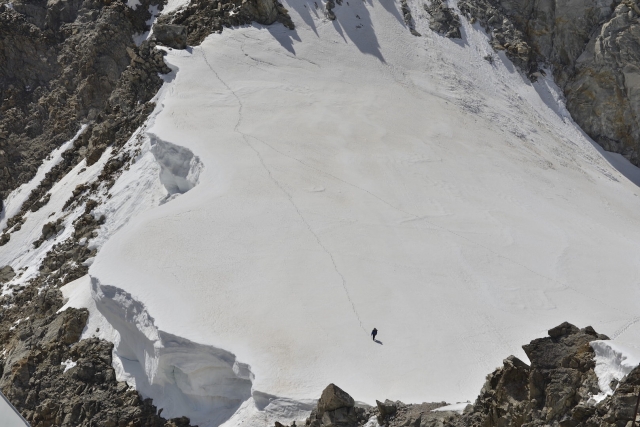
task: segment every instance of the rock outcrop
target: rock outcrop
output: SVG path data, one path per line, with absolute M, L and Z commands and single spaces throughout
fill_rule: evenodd
M 158 23 L 153 26 L 153 34 L 156 41 L 168 47 L 179 49 L 185 49 L 187 46 L 187 30 L 186 26 Z
M 323 392 L 317 406 L 311 413 L 306 423 L 309 427 L 327 427 L 331 426 L 342 427 L 350 427 L 363 424 L 367 419 L 365 408 L 355 407 L 355 401 L 350 395 L 334 384 L 330 384 Z
M 638 155 L 640 148 L 640 8 L 638 2 L 626 1 L 617 6 L 609 20 L 600 26 L 589 40 L 584 50 L 576 59 L 573 65 L 573 74 L 568 77 L 564 87 L 568 108 L 576 122 L 606 150 L 620 153 L 636 165 L 640 166 Z
M 535 81 L 542 63 L 551 68 L 557 83 L 563 90 L 566 97 L 567 108 L 578 125 L 606 150 L 622 154 L 635 165 L 640 165 L 638 155 L 640 140 L 640 5 L 637 0 L 579 0 L 568 2 L 556 2 L 545 0 L 463 0 L 458 3 L 459 8 L 472 22 L 479 21 L 490 36 L 492 46 L 497 50 L 504 50 L 513 62 Z
M 595 332 L 591 327 L 580 329 L 566 322 L 548 331 L 549 337 L 535 340 L 523 347 L 531 362 L 530 367 L 513 355 L 504 360 L 503 366 L 490 374 L 474 405 L 473 412 L 467 416 L 466 423 L 470 425 L 494 426 L 549 425 L 562 422 L 566 426 L 567 419 L 571 417 L 576 407 L 596 407 L 592 397 L 600 392 L 595 371 L 594 351 L 588 343 L 595 340 L 608 338 Z
M 185 418 L 166 420 L 160 416 L 150 400 L 142 400 L 137 392 L 125 383 L 117 383 L 111 362 L 112 344 L 95 338 L 78 341 L 86 323 L 88 311 L 70 308 L 56 315 L 56 310 L 62 303 L 60 292 L 52 289 L 37 295 L 37 289 L 28 288 L 19 297 L 9 298 L 14 305 L 29 305 L 28 309 L 20 311 L 14 308 L 3 311 L 0 326 L 4 352 L 1 360 L 0 388 L 33 427 L 62 426 L 147 426 L 184 427 L 189 426 L 189 420 Z M 14 320 L 16 315 L 21 316 L 28 313 L 27 317 Z M 3 303 L 7 303 L 7 297 L 3 297 Z
M 132 164 L 131 154 L 121 149 L 156 107 L 151 101 L 163 83 L 161 75 L 171 72 L 163 60 L 164 52 L 156 47 L 158 42 L 176 48 L 198 43 L 208 35 L 227 26 L 258 22 L 267 24 L 277 21 L 294 28 L 285 8 L 272 0 L 194 2 L 154 28 L 155 37 L 136 44 L 133 36 L 145 33 L 153 19 L 149 10 L 163 8 L 164 0 L 140 0 L 135 8 L 120 0 L 52 0 L 48 1 L 0 0 L 0 208 L 9 192 L 31 179 L 42 161 L 56 148 L 75 137 L 69 149 L 29 195 L 17 215 L 7 219 L 7 227 L 0 231 L 0 247 L 10 241 L 12 233 L 20 229 L 27 213 L 37 211 L 50 201 L 50 189 L 83 159 L 88 166 L 95 164 L 109 147 L 113 148 L 98 178 L 77 186 L 64 206 L 61 218 L 44 225 L 36 246 L 59 235 L 65 226 L 70 235 L 66 240 L 56 243 L 46 254 L 39 268 L 39 275 L 24 284 L 7 284 L 24 272 L 7 266 L 0 267 L 0 283 L 6 292 L 0 297 L 0 388 L 32 426 L 189 426 L 189 419 L 164 420 L 150 400 L 143 400 L 136 391 L 117 381 L 111 363 L 112 344 L 95 338 L 79 341 L 87 316 L 87 311 L 70 309 L 60 313 L 62 299 L 59 287 L 86 274 L 90 260 L 97 252 L 86 243 L 94 237 L 106 218 L 93 212 L 100 202 L 97 192 L 110 189 L 120 174 Z M 64 221 L 65 213 L 79 209 L 81 213 L 73 222 Z M 189 21 L 184 25 L 170 21 L 180 16 Z M 220 16 L 220 26 L 210 25 Z
M 531 362 L 530 366 L 513 355 L 505 359 L 502 366 L 489 375 L 475 403 L 466 405 L 462 412 L 444 410 L 445 402 L 436 403 L 408 404 L 388 400 L 376 402 L 376 407 L 354 407 L 350 396 L 332 384 L 323 393 L 316 408 L 306 422 L 309 427 L 351 427 L 362 426 L 374 417 L 380 425 L 390 427 L 522 427 L 545 426 L 572 427 L 629 427 L 640 388 L 640 367 L 636 368 L 619 383 L 613 395 L 597 403 L 593 396 L 600 393 L 595 372 L 595 354 L 589 342 L 596 340 L 607 340 L 606 336 L 596 333 L 592 327 L 581 329 L 566 322 L 549 330 L 549 337 L 534 340 L 523 347 Z M 353 408 L 357 416 L 344 416 Z M 337 416 L 336 411 L 340 411 L 341 416 Z
M 446 3 L 441 0 L 432 0 L 429 5 L 424 4 L 424 9 L 431 17 L 429 26 L 431 30 L 450 38 L 461 38 L 460 28 L 461 24 L 458 16 L 452 8 L 447 7 Z
M 154 28 L 160 25 L 179 25 L 185 27 L 187 32 L 187 44 L 192 45 L 199 45 L 211 32 L 221 32 L 223 28 L 249 24 L 255 22 L 266 25 L 279 22 L 289 29 L 294 29 L 294 25 L 287 11 L 282 4 L 274 0 L 192 0 L 187 6 L 171 14 L 161 16 Z

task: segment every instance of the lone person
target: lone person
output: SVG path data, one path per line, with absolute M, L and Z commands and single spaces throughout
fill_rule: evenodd
M 374 328 L 371 333 L 372 339 L 375 341 L 376 336 L 378 331 L 376 330 L 378 329 Z

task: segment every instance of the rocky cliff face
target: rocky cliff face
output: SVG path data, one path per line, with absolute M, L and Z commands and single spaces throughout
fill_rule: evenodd
M 401 402 L 378 401 L 376 407 L 354 407 L 353 399 L 342 390 L 332 384 L 323 392 L 317 407 L 306 421 L 308 427 L 348 427 L 363 426 L 375 418 L 378 424 L 390 427 L 519 427 L 548 426 L 575 427 L 584 426 L 622 427 L 630 425 L 633 416 L 640 383 L 640 367 L 636 368 L 620 382 L 613 395 L 597 403 L 593 396 L 600 392 L 595 371 L 594 352 L 589 342 L 607 337 L 597 333 L 590 327 L 580 329 L 566 322 L 550 330 L 548 337 L 535 340 L 523 347 L 532 364 L 528 365 L 514 356 L 505 359 L 502 366 L 489 375 L 475 403 L 467 405 L 462 414 L 453 411 L 433 410 L 446 406 L 444 402 L 407 405 Z
M 503 51 L 534 80 L 542 64 L 551 67 L 557 83 L 564 91 L 568 109 L 579 126 L 606 150 L 622 154 L 635 165 L 640 165 L 638 155 L 640 140 L 640 7 L 637 0 L 573 0 L 560 2 L 552 0 L 460 0 L 459 9 L 473 21 L 478 20 L 491 36 L 493 48 Z

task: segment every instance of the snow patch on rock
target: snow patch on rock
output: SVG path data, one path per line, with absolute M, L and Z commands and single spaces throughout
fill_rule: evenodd
M 640 358 L 635 355 L 628 349 L 622 346 L 606 340 L 597 340 L 590 343 L 595 353 L 595 358 L 596 366 L 594 370 L 598 378 L 598 383 L 601 393 L 595 396 L 594 399 L 599 402 L 608 396 L 613 394 L 614 390 L 610 387 L 613 380 L 620 381 L 635 368 L 640 364 Z

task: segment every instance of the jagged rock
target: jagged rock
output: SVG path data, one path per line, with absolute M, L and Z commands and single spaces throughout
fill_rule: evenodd
M 11 266 L 5 266 L 1 268 L 0 269 L 0 284 L 8 282 L 14 278 L 16 274 Z
M 525 31 L 521 29 L 520 21 L 505 12 L 499 3 L 488 0 L 461 0 L 458 4 L 460 11 L 472 21 L 478 21 L 490 37 L 490 43 L 496 51 L 502 51 L 533 80 L 535 80 L 535 74 L 538 70 L 538 53 L 529 46 L 529 38 Z
M 424 4 L 424 9 L 431 16 L 430 23 L 430 29 L 443 35 L 450 38 L 461 38 L 460 28 L 461 24 L 458 16 L 452 8 L 447 7 L 445 3 L 441 0 L 431 0 L 430 5 Z
M 497 50 L 504 50 L 513 62 L 523 70 L 534 81 L 537 77 L 539 61 L 546 63 L 553 71 L 556 82 L 564 91 L 567 108 L 578 125 L 606 150 L 619 153 L 636 165 L 640 165 L 640 53 L 640 7 L 636 0 L 578 0 L 562 3 L 533 0 L 461 0 L 458 4 L 461 11 L 471 19 L 480 21 L 490 35 L 492 46 Z
M 391 401 L 387 399 L 383 403 L 377 400 L 376 401 L 377 406 L 379 413 L 379 421 L 382 425 L 384 419 L 395 414 L 397 410 L 397 406 L 396 403 Z
M 366 410 L 355 406 L 355 401 L 350 395 L 335 385 L 330 383 L 323 392 L 316 408 L 312 411 L 310 416 L 306 421 L 306 425 L 313 427 L 354 427 L 363 423 L 367 418 Z
M 185 49 L 187 46 L 187 29 L 184 25 L 161 24 L 158 23 L 153 26 L 153 33 L 156 40 L 166 46 L 178 49 Z
M 266 25 L 271 24 L 278 21 L 290 29 L 294 29 L 294 25 L 287 11 L 282 4 L 274 0 L 193 0 L 185 7 L 180 9 L 173 13 L 159 17 L 157 24 L 168 24 L 181 25 L 187 27 L 187 43 L 192 46 L 199 45 L 210 33 L 222 31 L 224 27 L 229 27 L 257 22 Z
M 513 355 L 504 360 L 503 367 L 490 374 L 474 406 L 473 413 L 466 415 L 468 422 L 478 422 L 487 427 L 531 424 L 538 425 L 560 423 L 568 426 L 567 420 L 581 420 L 589 417 L 593 414 L 591 396 L 599 392 L 595 369 L 594 352 L 588 342 L 607 337 L 597 334 L 590 326 L 581 330 L 566 322 L 549 330 L 549 337 L 534 340 L 522 347 L 532 363 L 530 367 Z
M 269 25 L 275 22 L 278 16 L 278 10 L 276 6 L 276 2 L 273 0 L 250 0 L 246 2 L 245 9 L 254 19 L 257 22 L 264 25 Z
M 598 29 L 588 42 L 585 49 L 575 60 L 575 72 L 567 78 L 564 87 L 567 100 L 567 107 L 578 124 L 606 150 L 622 154 L 634 164 L 639 165 L 640 137 L 640 48 L 640 21 L 635 17 L 630 19 L 629 12 L 636 16 L 636 2 L 622 2 L 615 10 L 611 18 Z
M 355 402 L 353 398 L 350 395 L 334 384 L 331 384 L 325 388 L 318 403 L 318 412 L 321 414 L 327 411 L 333 411 L 342 408 L 350 408 L 354 406 Z

